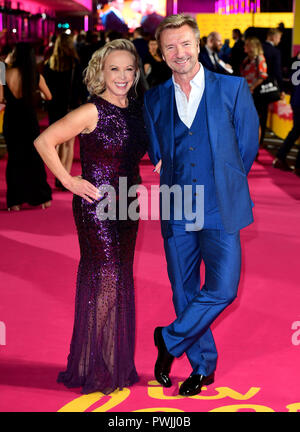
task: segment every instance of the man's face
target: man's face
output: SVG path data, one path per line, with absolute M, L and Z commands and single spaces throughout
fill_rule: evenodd
M 211 37 L 209 42 L 209 46 L 211 50 L 217 53 L 221 50 L 222 46 L 222 39 L 221 35 L 217 33 L 215 36 Z
M 279 43 L 280 43 L 282 35 L 281 33 L 276 33 L 273 37 L 273 42 L 276 47 Z
M 164 29 L 161 35 L 161 46 L 163 57 L 167 64 L 174 73 L 181 74 L 191 74 L 198 64 L 199 42 L 196 38 L 194 33 L 190 26 L 185 25 L 181 27 L 173 29 Z

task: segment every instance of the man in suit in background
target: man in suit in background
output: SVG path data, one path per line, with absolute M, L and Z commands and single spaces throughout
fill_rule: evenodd
M 276 48 L 279 44 L 282 36 L 282 32 L 278 29 L 272 29 L 272 28 L 268 30 L 267 37 L 266 41 L 262 44 L 267 65 L 268 78 L 276 81 L 281 92 L 281 99 L 284 99 L 285 95 L 283 91 L 282 70 L 281 58 L 281 54 L 278 48 Z M 268 104 L 264 104 L 261 108 L 261 112 L 262 114 L 260 118 L 261 132 L 260 142 L 260 146 L 263 146 L 263 144 L 265 133 L 268 114 Z
M 232 33 L 232 37 L 235 41 L 235 42 L 231 50 L 230 59 L 230 63 L 233 69 L 233 71 L 234 75 L 239 76 L 240 76 L 240 65 L 242 64 L 243 60 L 246 56 L 246 54 L 244 50 L 244 46 L 245 44 L 242 38 L 241 30 L 237 29 L 233 29 Z
M 110 0 L 108 3 L 110 7 L 108 11 L 104 13 L 101 17 L 102 23 L 106 31 L 114 31 L 118 32 L 122 34 L 126 34 L 129 30 L 127 25 L 122 15 L 122 11 L 124 7 L 124 0 Z
M 172 78 L 164 83 L 149 90 L 145 95 L 145 121 L 150 140 L 149 155 L 156 171 L 160 173 L 160 184 L 170 188 L 176 186 L 182 191 L 188 185 L 190 194 L 183 193 L 183 202 L 161 192 L 161 225 L 169 277 L 173 292 L 173 300 L 177 319 L 167 326 L 155 328 L 154 339 L 159 352 L 154 370 L 157 381 L 167 388 L 172 384 L 169 375 L 174 358 L 186 353 L 192 368 L 192 373 L 181 386 L 179 393 L 185 397 L 198 394 L 203 386 L 213 383 L 218 356 L 210 326 L 219 315 L 236 297 L 239 282 L 241 261 L 240 230 L 253 222 L 252 208 L 247 179 L 248 174 L 258 149 L 258 118 L 247 83 L 244 78 L 214 73 L 204 68 L 198 61 L 200 33 L 195 20 L 186 14 L 167 16 L 157 29 L 156 38 L 164 59 L 173 73 Z M 205 264 L 205 283 L 200 291 L 200 266 L 202 259 Z M 204 186 L 204 202 L 198 202 L 200 185 Z M 170 218 L 163 218 L 164 208 L 171 208 Z M 186 212 L 186 204 L 193 209 Z M 183 218 L 177 217 L 183 209 Z
M 144 33 L 142 27 L 139 27 L 134 30 L 133 35 L 133 39 L 132 41 L 135 46 L 136 49 L 140 58 L 141 58 L 142 64 L 145 64 L 145 62 L 149 55 L 148 41 L 144 38 Z
M 221 35 L 217 32 L 211 32 L 208 36 L 206 46 L 200 50 L 199 60 L 204 67 L 211 71 L 223 74 L 229 74 L 233 73 L 231 66 L 227 64 L 220 59 L 218 54 L 223 46 L 222 39 Z

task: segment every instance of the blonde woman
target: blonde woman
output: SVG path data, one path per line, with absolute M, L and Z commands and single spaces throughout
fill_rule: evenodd
M 44 71 L 44 75 L 48 86 L 52 94 L 52 100 L 47 105 L 49 121 L 50 125 L 66 115 L 70 110 L 78 107 L 80 103 L 80 93 L 82 77 L 81 70 L 79 63 L 79 58 L 75 49 L 72 37 L 63 32 L 57 37 L 52 54 L 45 64 Z M 73 161 L 74 149 L 74 137 L 60 145 L 57 149 L 62 163 L 68 172 L 70 173 Z M 56 188 L 64 189 L 60 182 L 56 178 Z
M 241 74 L 247 81 L 250 90 L 253 95 L 255 89 L 268 77 L 266 60 L 265 59 L 262 46 L 259 40 L 255 37 L 250 37 L 245 40 L 245 45 L 244 49 L 247 56 L 244 60 L 241 66 Z
M 34 144 L 49 168 L 65 187 L 74 194 L 73 203 L 73 211 L 78 233 L 81 255 L 78 272 L 74 327 L 66 371 L 59 374 L 57 382 L 62 382 L 68 387 L 82 386 L 82 393 L 100 391 L 107 394 L 117 389 L 134 384 L 138 379 L 134 361 L 135 321 L 133 270 L 134 251 L 138 225 L 138 220 L 119 220 L 119 214 L 117 210 L 115 220 L 99 220 L 97 209 L 100 197 L 99 188 L 103 184 L 112 186 L 115 190 L 117 203 L 119 196 L 119 177 L 126 177 L 128 188 L 140 182 L 139 169 L 139 162 L 144 153 L 147 142 L 141 108 L 135 99 L 128 97 L 129 90 L 136 85 L 139 78 L 138 59 L 134 45 L 129 40 L 119 39 L 108 43 L 93 54 L 86 71 L 85 81 L 92 96 L 89 103 L 83 105 L 52 125 L 39 136 Z M 57 145 L 70 139 L 79 133 L 82 170 L 82 177 L 72 177 L 63 166 L 55 150 Z
M 266 60 L 263 53 L 263 49 L 261 44 L 258 38 L 254 37 L 250 37 L 245 40 L 245 45 L 244 49 L 247 56 L 244 60 L 241 66 L 241 74 L 247 81 L 250 90 L 252 94 L 255 106 L 259 116 L 260 122 L 263 115 L 262 108 L 261 100 L 258 95 L 255 91 L 263 82 L 268 76 L 267 71 L 267 67 Z M 261 136 L 261 125 L 259 128 L 259 140 Z M 258 153 L 257 156 L 258 159 Z

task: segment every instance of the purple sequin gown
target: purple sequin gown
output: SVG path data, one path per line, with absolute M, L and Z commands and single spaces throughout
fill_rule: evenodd
M 68 387 L 82 387 L 83 394 L 99 391 L 108 394 L 116 389 L 131 385 L 138 381 L 134 360 L 135 330 L 135 315 L 133 273 L 133 263 L 138 221 L 99 220 L 96 214 L 97 201 L 90 203 L 75 194 L 73 200 L 73 211 L 79 239 L 81 257 L 78 270 L 75 306 L 75 318 L 73 332 L 68 359 L 67 370 L 58 374 L 58 382 L 62 382 Z M 98 123 L 96 129 L 88 134 L 80 134 L 80 153 L 82 168 L 82 177 L 98 187 L 103 184 L 113 185 L 118 195 L 119 177 L 127 177 L 128 187 L 140 183 L 139 163 L 146 150 L 147 140 L 142 115 L 142 109 L 139 103 L 131 99 L 128 108 L 120 108 L 99 97 L 93 97 L 90 102 L 96 105 L 98 112 Z

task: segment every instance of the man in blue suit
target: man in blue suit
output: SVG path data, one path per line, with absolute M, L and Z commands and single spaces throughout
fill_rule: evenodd
M 149 156 L 160 176 L 160 184 L 170 188 L 176 185 L 183 190 L 187 185 L 193 193 L 183 197 L 192 207 L 192 212 L 188 213 L 180 220 L 174 215 L 185 206 L 171 194 L 171 201 L 161 194 L 161 226 L 167 262 L 168 273 L 173 292 L 173 301 L 177 317 L 169 326 L 155 328 L 154 339 L 158 352 L 154 371 L 157 381 L 167 388 L 172 385 L 169 375 L 174 358 L 186 353 L 192 368 L 192 373 L 180 387 L 179 394 L 187 396 L 198 394 L 202 386 L 213 383 L 217 360 L 217 352 L 210 326 L 217 316 L 236 298 L 241 266 L 240 229 L 253 222 L 252 208 L 247 179 L 247 175 L 258 151 L 258 117 L 246 81 L 242 78 L 218 74 L 207 70 L 198 62 L 200 33 L 195 20 L 186 14 L 167 16 L 157 29 L 156 37 L 164 59 L 173 72 L 172 78 L 164 83 L 149 90 L 145 96 L 145 120 L 150 140 Z M 205 283 L 200 291 L 200 266 L 202 259 L 205 264 Z M 200 185 L 204 185 L 204 208 L 199 208 L 198 195 Z M 170 218 L 164 219 L 162 215 L 165 205 L 171 208 Z M 201 223 L 200 213 L 204 214 L 204 223 Z

